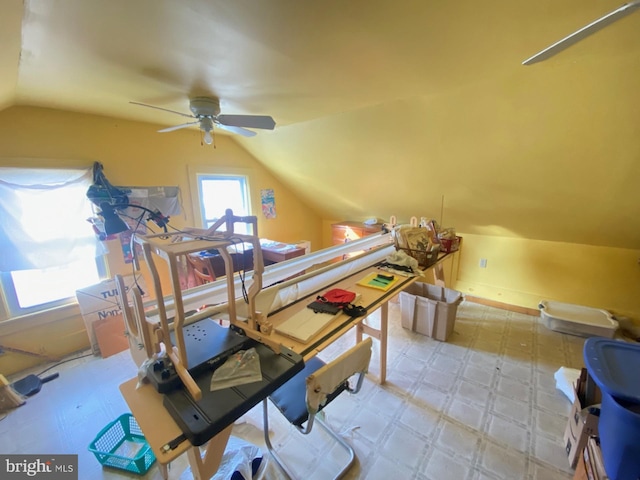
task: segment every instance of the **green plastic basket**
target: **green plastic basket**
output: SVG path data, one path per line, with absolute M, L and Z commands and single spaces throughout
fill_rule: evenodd
M 112 467 L 142 475 L 146 473 L 153 464 L 157 460 L 132 414 L 127 413 L 122 415 L 102 429 L 87 449 L 92 452 L 103 467 Z

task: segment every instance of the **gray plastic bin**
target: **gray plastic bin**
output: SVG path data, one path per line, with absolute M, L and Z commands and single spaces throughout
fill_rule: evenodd
M 462 300 L 462 294 L 454 290 L 420 282 L 416 282 L 400 293 L 401 321 L 402 327 L 441 341 L 446 341 L 453 331 L 458 307 Z

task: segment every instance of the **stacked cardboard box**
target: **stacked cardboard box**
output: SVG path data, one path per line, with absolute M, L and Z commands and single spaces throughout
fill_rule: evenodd
M 104 358 L 129 348 L 128 340 L 125 332 L 126 328 L 117 296 L 117 288 L 114 279 L 109 279 L 96 284 L 76 291 L 76 296 L 89 338 L 94 355 L 100 355 Z M 148 298 L 142 275 L 130 276 L 124 276 L 125 287 L 128 292 L 130 288 L 139 286 L 144 291 L 143 298 Z
M 609 480 L 609 479 L 604 468 L 603 458 L 599 443 L 599 437 L 594 436 L 590 436 L 585 447 L 580 454 L 573 480 Z
M 575 398 L 564 434 L 564 443 L 570 466 L 575 469 L 581 453 L 586 446 L 590 436 L 597 436 L 601 395 L 599 389 L 589 375 L 586 369 L 582 368 L 580 377 L 577 381 L 575 387 Z

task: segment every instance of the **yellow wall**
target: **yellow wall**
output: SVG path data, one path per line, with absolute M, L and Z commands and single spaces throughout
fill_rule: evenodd
M 227 168 L 241 168 L 249 172 L 251 192 L 252 208 L 258 219 L 258 231 L 261 237 L 290 242 L 310 239 L 313 250 L 320 247 L 322 222 L 318 216 L 298 199 L 229 136 L 219 135 L 215 138 L 216 146 L 201 146 L 199 131 L 183 130 L 162 134 L 156 133 L 159 127 L 147 124 L 48 109 L 25 107 L 14 107 L 0 112 L 0 165 L 7 165 L 10 158 L 35 158 L 25 163 L 33 166 L 90 165 L 96 160 L 102 163 L 107 177 L 113 185 L 179 185 L 185 214 L 172 217 L 171 224 L 177 228 L 195 224 L 187 168 L 201 166 Z M 0 345 L 12 346 L 51 357 L 59 357 L 88 347 L 88 338 L 78 308 L 74 307 L 32 318 L 0 322 Z M 0 356 L 0 372 L 10 374 L 40 362 L 41 358 L 8 352 Z M 273 188 L 275 195 L 277 218 L 268 220 L 263 217 L 260 206 L 260 189 Z M 125 265 L 120 259 L 118 242 L 110 242 L 110 274 L 131 272 L 130 265 Z M 0 320 L 5 318 L 4 308 L 0 308 Z
M 455 288 L 463 293 L 514 305 L 537 308 L 540 299 L 552 300 L 605 309 L 640 321 L 640 250 L 613 248 L 515 238 L 462 234 L 463 240 L 457 282 Z M 487 260 L 486 269 L 479 266 L 481 257 Z
M 304 239 L 311 241 L 314 250 L 331 245 L 331 223 L 342 220 L 363 220 L 359 218 L 322 219 L 296 197 L 229 136 L 216 137 L 217 148 L 200 145 L 199 132 L 191 130 L 157 134 L 158 126 L 82 114 L 27 107 L 14 107 L 0 112 L 0 164 L 6 164 L 6 158 L 36 158 L 35 165 L 90 165 L 94 160 L 103 163 L 107 177 L 114 185 L 179 185 L 186 214 L 171 219 L 175 227 L 194 224 L 187 169 L 198 165 L 242 168 L 251 171 L 252 206 L 259 219 L 260 236 L 291 242 Z M 464 237 L 462 250 L 455 265 L 458 278 L 452 286 L 463 293 L 524 307 L 536 308 L 540 299 L 547 299 L 609 309 L 617 314 L 640 319 L 640 250 L 602 247 L 508 237 L 459 233 Z M 78 309 L 74 307 L 16 321 L 0 322 L 0 345 L 12 346 L 54 357 L 86 348 L 88 340 Z M 40 362 L 40 358 L 10 353 L 0 354 L 0 372 L 10 374 Z M 265 188 L 274 188 L 278 218 L 271 220 L 261 218 L 259 190 Z M 117 242 L 112 242 L 111 273 L 129 273 L 129 267 L 120 262 Z M 487 268 L 479 268 L 479 258 L 487 258 Z M 1 305 L 0 319 L 6 318 Z

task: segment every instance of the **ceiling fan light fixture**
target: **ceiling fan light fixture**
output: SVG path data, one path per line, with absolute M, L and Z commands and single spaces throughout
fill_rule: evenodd
M 213 119 L 207 116 L 200 119 L 200 128 L 203 133 L 203 140 L 206 145 L 211 145 L 213 141 L 212 131 L 214 127 Z

